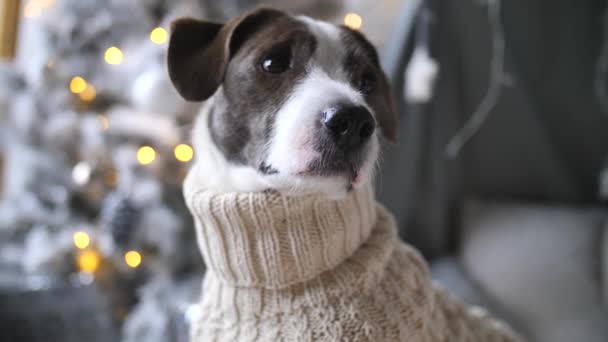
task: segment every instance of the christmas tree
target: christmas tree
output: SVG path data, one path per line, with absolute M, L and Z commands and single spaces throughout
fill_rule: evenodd
M 181 100 L 168 80 L 165 63 L 165 53 L 170 21 L 182 15 L 222 21 L 264 1 L 118 0 L 30 0 L 21 3 L 19 48 L 15 59 L 0 65 L 0 192 L 0 290 L 0 297 L 15 298 L 15 293 L 30 298 L 48 298 L 48 315 L 21 319 L 0 334 L 1 339 L 79 340 L 93 331 L 106 331 L 104 336 L 91 336 L 92 341 L 185 341 L 187 337 L 187 318 L 196 314 L 196 306 L 190 305 L 197 300 L 204 267 L 198 251 L 192 221 L 182 198 L 181 184 L 195 152 L 189 144 L 189 131 L 198 106 Z M 330 11 L 338 2 L 316 1 L 296 1 L 280 6 L 295 12 Z M 33 314 L 17 307 L 24 302 L 6 301 L 2 310 L 7 317 Z M 80 326 L 81 333 L 66 334 L 67 326 Z M 59 313 L 66 322 L 47 321 Z M 40 308 L 42 301 L 31 299 L 32 305 Z
M 0 72 L 0 101 L 3 166 L 2 197 L 0 204 L 0 224 L 2 268 L 28 285 L 31 279 L 38 279 L 34 290 L 90 286 L 100 293 L 100 308 L 105 309 L 113 328 L 123 330 L 123 340 L 169 341 L 171 336 L 170 323 L 176 313 L 183 314 L 191 297 L 178 298 L 183 293 L 196 294 L 198 286 L 196 279 L 203 271 L 190 219 L 181 196 L 181 183 L 193 154 L 187 134 L 196 106 L 181 101 L 167 80 L 164 62 L 169 21 L 181 15 L 204 15 L 199 4 L 185 1 L 62 1 L 36 0 L 23 3 L 19 54 L 12 63 L 4 65 Z

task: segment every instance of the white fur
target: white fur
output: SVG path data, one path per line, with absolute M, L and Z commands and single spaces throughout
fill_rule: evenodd
M 227 161 L 222 152 L 218 150 L 211 137 L 208 125 L 208 117 L 210 109 L 213 105 L 214 94 L 203 106 L 197 118 L 193 131 L 193 142 L 195 153 L 195 163 L 190 174 L 202 187 L 219 192 L 254 192 L 263 190 L 267 187 L 262 183 L 257 171 L 250 167 L 236 165 Z M 219 91 L 222 91 L 221 86 Z
M 213 104 L 213 97 L 205 104 L 200 113 L 194 130 L 194 144 L 197 157 L 193 172 L 195 179 L 204 187 L 221 192 L 256 192 L 270 188 L 293 194 L 299 194 L 313 192 L 324 192 L 333 197 L 341 197 L 346 193 L 350 180 L 345 176 L 320 177 L 303 174 L 311 161 L 319 156 L 313 147 L 314 137 L 312 133 L 315 123 L 323 109 L 338 102 L 349 102 L 355 105 L 367 106 L 361 93 L 349 84 L 342 63 L 344 50 L 341 46 L 338 28 L 333 25 L 304 17 L 297 17 L 306 24 L 317 38 L 317 49 L 306 77 L 293 87 L 293 90 L 276 115 L 274 134 L 269 142 L 267 163 L 277 170 L 278 174 L 264 175 L 253 168 L 233 164 L 225 159 L 223 155 L 216 147 L 210 137 L 207 118 L 209 109 Z M 378 154 L 379 146 L 377 135 L 374 133 L 368 147 L 368 157 L 352 185 L 358 187 L 370 181 Z
M 331 105 L 340 102 L 350 102 L 354 105 L 365 105 L 362 95 L 345 82 L 336 80 L 327 75 L 320 67 L 315 66 L 299 84 L 295 86 L 290 96 L 276 115 L 275 128 L 275 134 L 271 140 L 267 162 L 280 171 L 293 174 L 304 172 L 306 167 L 318 154 L 312 148 L 312 129 L 315 121 L 320 119 L 320 113 Z

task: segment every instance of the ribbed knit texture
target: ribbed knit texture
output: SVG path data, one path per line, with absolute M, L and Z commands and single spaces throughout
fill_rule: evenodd
M 198 187 L 194 178 L 189 176 L 184 187 L 187 203 L 195 218 L 199 246 L 208 267 L 203 283 L 200 319 L 192 325 L 191 342 L 224 341 L 479 341 L 487 342 L 519 340 L 504 325 L 488 317 L 479 309 L 471 309 L 432 284 L 426 264 L 417 251 L 398 241 L 394 219 L 375 201 L 372 189 L 368 187 L 353 192 L 343 199 L 335 201 L 321 195 L 288 196 L 272 192 L 215 194 Z

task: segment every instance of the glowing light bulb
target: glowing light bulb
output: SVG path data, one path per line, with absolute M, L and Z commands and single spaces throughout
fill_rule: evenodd
M 96 250 L 85 250 L 80 253 L 78 260 L 78 264 L 80 271 L 84 272 L 88 272 L 90 273 L 94 272 L 98 269 L 100 262 L 100 257 Z
M 108 64 L 115 65 L 121 64 L 123 60 L 123 55 L 122 51 L 118 48 L 113 46 L 107 49 L 104 56 L 105 60 Z
M 158 44 L 162 44 L 166 42 L 167 38 L 167 32 L 165 29 L 161 27 L 156 27 L 158 28 L 153 29 L 150 34 L 150 39 L 153 43 Z
M 192 147 L 186 144 L 180 144 L 175 147 L 174 152 L 175 157 L 178 161 L 185 162 L 192 160 L 194 153 Z
M 91 101 L 95 99 L 96 97 L 96 90 L 94 86 L 90 84 L 87 84 L 84 91 L 78 94 L 80 95 L 81 100 L 86 101 Z
M 42 9 L 39 3 L 35 1 L 30 1 L 25 5 L 23 9 L 23 13 L 26 18 L 33 18 L 38 17 L 41 13 Z
M 82 161 L 75 165 L 75 166 L 72 170 L 72 179 L 76 185 L 82 186 L 89 182 L 92 174 L 92 169 L 89 163 Z
M 55 0 L 38 0 L 38 2 L 42 8 L 45 8 L 53 6 L 55 4 Z
M 77 76 L 71 79 L 69 87 L 71 92 L 75 94 L 79 94 L 83 92 L 84 92 L 87 87 L 87 83 L 84 78 L 80 77 L 81 76 Z
M 142 165 L 147 165 L 153 162 L 156 158 L 156 152 L 152 147 L 148 146 L 143 146 L 138 149 L 137 154 L 137 158 L 138 162 Z
M 75 246 L 79 249 L 84 249 L 88 247 L 90 243 L 90 239 L 89 235 L 85 232 L 81 231 L 78 231 L 73 234 L 73 241 Z
M 134 268 L 138 267 L 141 264 L 142 258 L 140 253 L 132 250 L 125 253 L 124 258 L 125 262 L 129 267 Z
M 348 13 L 344 18 L 344 25 L 345 25 L 350 28 L 355 30 L 359 30 L 361 28 L 362 24 L 362 20 L 361 16 L 355 13 Z

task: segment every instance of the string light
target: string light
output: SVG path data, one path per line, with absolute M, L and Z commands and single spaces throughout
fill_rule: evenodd
M 150 35 L 150 39 L 153 43 L 158 44 L 162 44 L 166 42 L 167 38 L 167 32 L 164 28 L 160 27 L 157 27 L 151 31 Z
M 85 272 L 93 273 L 98 269 L 100 262 L 100 257 L 96 250 L 89 249 L 82 251 L 79 255 L 78 260 L 78 264 L 80 271 Z
M 359 30 L 362 26 L 362 20 L 361 16 L 355 13 L 348 13 L 344 18 L 344 25 L 345 25 L 350 28 L 355 30 Z
M 87 87 L 87 83 L 84 78 L 80 77 L 81 76 L 77 76 L 71 79 L 69 87 L 71 92 L 75 94 L 79 94 L 85 91 L 86 87 Z
M 75 165 L 72 171 L 72 179 L 76 185 L 82 186 L 89 182 L 91 176 L 92 170 L 90 164 L 85 161 L 82 161 Z
M 191 146 L 190 146 L 186 144 L 180 144 L 175 147 L 174 152 L 175 158 L 179 161 L 183 162 L 187 162 L 191 160 L 193 158 L 194 152 Z
M 38 0 L 38 2 L 42 8 L 47 8 L 53 6 L 55 4 L 55 0 Z
M 95 99 L 96 97 L 96 89 L 93 85 L 89 84 L 87 84 L 84 91 L 79 94 L 81 100 L 86 101 L 91 101 Z
M 28 18 L 33 18 L 38 17 L 41 13 L 42 9 L 38 3 L 37 1 L 29 1 L 24 7 L 23 12 L 25 17 Z
M 43 10 L 55 4 L 55 0 L 30 0 L 24 7 L 24 16 L 27 18 L 34 18 L 40 16 Z
M 156 152 L 152 147 L 148 146 L 143 146 L 138 149 L 137 154 L 137 158 L 138 162 L 142 165 L 147 165 L 153 162 L 156 158 Z
M 78 231 L 73 234 L 73 241 L 75 246 L 79 249 L 84 249 L 88 247 L 90 243 L 90 239 L 89 235 L 85 232 L 81 231 Z
M 505 63 L 505 52 L 506 46 L 501 18 L 501 0 L 486 0 L 487 14 L 492 36 L 491 56 L 488 87 L 483 97 L 474 111 L 464 124 L 449 141 L 445 149 L 445 154 L 449 159 L 453 159 L 457 157 L 464 146 L 480 129 L 492 112 L 501 96 L 504 86 L 513 83 L 513 77 L 506 72 Z
M 109 122 L 108 118 L 104 115 L 103 114 L 99 114 L 98 117 L 98 119 L 102 128 L 104 131 L 108 129 L 109 127 Z
M 141 264 L 142 258 L 140 253 L 132 250 L 125 253 L 124 258 L 125 262 L 128 266 L 132 268 L 136 268 Z
M 109 48 L 105 51 L 104 57 L 106 62 L 107 63 L 111 65 L 117 65 L 122 63 L 123 59 L 123 55 L 122 51 L 118 48 L 114 46 Z

